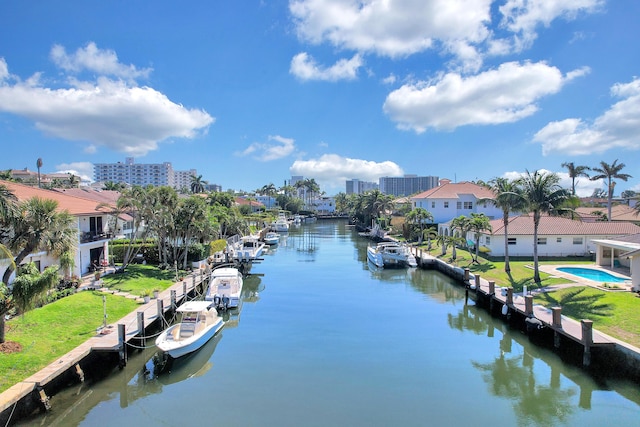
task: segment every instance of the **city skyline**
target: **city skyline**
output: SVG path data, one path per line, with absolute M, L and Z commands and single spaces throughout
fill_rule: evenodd
M 252 191 L 270 183 L 280 187 L 291 175 L 314 179 L 329 196 L 344 191 L 346 180 L 378 181 L 380 177 L 436 176 L 457 182 L 484 180 L 542 169 L 560 174 L 564 188 L 572 184 L 563 163 L 596 167 L 601 161 L 625 163 L 624 173 L 634 176 L 627 182 L 617 181 L 616 194 L 628 189 L 640 192 L 640 86 L 635 17 L 640 16 L 640 3 L 599 0 L 478 1 L 448 0 L 349 1 L 333 0 L 257 1 L 213 3 L 195 0 L 186 5 L 162 0 L 152 4 L 90 3 L 74 0 L 60 4 L 4 1 L 0 6 L 0 139 L 5 150 L 0 169 L 35 169 L 37 158 L 43 159 L 43 172 L 70 172 L 92 180 L 94 164 L 123 162 L 129 156 L 144 164 L 171 162 L 175 171 L 195 170 L 207 181 L 229 189 Z M 604 185 L 580 176 L 575 189 L 586 197 Z

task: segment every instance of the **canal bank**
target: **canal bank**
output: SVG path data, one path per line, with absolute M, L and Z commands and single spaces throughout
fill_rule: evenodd
M 203 287 L 208 281 L 204 270 L 198 270 L 193 272 L 162 292 L 155 298 L 143 303 L 133 312 L 111 324 L 106 323 L 96 331 L 95 335 L 76 348 L 59 358 L 41 370 L 0 394 L 0 424 L 8 426 L 12 419 L 18 419 L 39 410 L 47 411 L 51 409 L 50 398 L 63 388 L 82 383 L 88 378 L 99 376 L 101 372 L 115 366 L 125 367 L 129 353 L 146 347 L 153 333 L 163 329 L 167 322 L 173 315 L 175 308 L 187 300 L 192 299 L 203 293 Z M 106 288 L 97 290 L 113 292 Z M 130 297 L 123 293 L 121 297 Z
M 488 311 L 465 299 L 465 287 L 440 271 L 423 269 L 373 269 L 367 264 L 366 243 L 342 223 L 318 221 L 315 225 L 296 229 L 281 238 L 279 246 L 265 254 L 265 262 L 256 265 L 247 282 L 243 308 L 234 320 L 226 324 L 219 339 L 166 374 L 154 375 L 152 349 L 132 353 L 126 367 L 113 369 L 106 377 L 69 387 L 52 397 L 53 410 L 22 421 L 18 425 L 113 426 L 212 424 L 218 425 L 303 426 L 347 425 L 353 427 L 448 425 L 473 424 L 488 425 L 601 425 L 614 418 L 620 425 L 634 425 L 640 415 L 640 391 L 635 384 L 607 379 L 596 380 L 582 369 L 561 360 L 556 352 L 532 343 L 530 338 Z
M 502 287 L 477 275 L 471 274 L 469 270 L 454 266 L 414 248 L 413 250 L 420 268 L 433 269 L 444 273 L 465 288 L 466 296 L 472 295 L 477 305 L 486 309 L 491 315 L 500 317 L 511 326 L 527 334 L 539 344 L 552 348 L 562 357 L 568 358 L 596 376 L 604 374 L 626 378 L 640 384 L 640 349 L 594 329 L 592 320 L 584 319 L 577 321 L 562 314 L 562 307 L 547 308 L 533 303 L 533 295 L 529 293 L 515 294 L 512 287 Z

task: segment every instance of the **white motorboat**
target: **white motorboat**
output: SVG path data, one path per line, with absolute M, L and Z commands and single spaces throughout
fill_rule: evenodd
M 274 232 L 267 232 L 263 239 L 264 243 L 268 245 L 277 245 L 279 242 L 280 236 L 278 233 Z
M 417 267 L 417 261 L 407 245 L 396 242 L 381 242 L 374 246 L 368 246 L 367 251 L 368 260 L 378 267 L 384 268 L 387 267 Z
M 288 232 L 289 228 L 289 224 L 287 220 L 286 215 L 284 212 L 280 212 L 279 211 L 277 220 L 272 224 L 272 228 L 277 232 Z
M 197 350 L 207 342 L 223 327 L 224 323 L 222 317 L 220 317 L 210 301 L 189 301 L 178 307 L 177 312 L 181 317 L 180 322 L 164 330 L 156 339 L 156 346 L 162 351 L 175 359 Z
M 236 244 L 233 251 L 233 257 L 237 260 L 243 262 L 253 261 L 261 256 L 264 250 L 265 242 L 260 241 L 260 237 L 253 235 L 243 236 Z
M 242 275 L 238 269 L 231 267 L 223 267 L 212 270 L 211 274 L 210 281 L 205 298 L 206 301 L 212 301 L 218 307 L 226 309 L 229 308 L 239 308 L 240 300 L 243 284 L 243 279 Z

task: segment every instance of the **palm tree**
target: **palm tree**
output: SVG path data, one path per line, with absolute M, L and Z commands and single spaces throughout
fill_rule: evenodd
M 207 181 L 203 181 L 202 179 L 202 175 L 197 176 L 193 175 L 191 175 L 191 181 L 190 186 L 191 192 L 195 194 L 204 192 L 204 185 L 209 183 Z
M 626 181 L 633 176 L 619 172 L 625 167 L 625 163 L 618 163 L 618 158 L 610 165 L 603 161 L 600 162 L 600 167 L 594 167 L 590 169 L 598 174 L 591 177 L 590 179 L 594 181 L 597 180 L 602 179 L 607 181 L 608 197 L 608 220 L 611 221 L 611 207 L 615 184 L 614 179 L 619 179 Z
M 19 214 L 11 222 L 14 233 L 10 238 L 7 245 L 16 255 L 13 262 L 18 266 L 30 254 L 38 250 L 44 251 L 56 257 L 60 257 L 64 252 L 74 251 L 77 240 L 77 228 L 76 219 L 66 211 L 58 211 L 58 203 L 52 200 L 35 197 L 22 203 L 19 207 Z M 3 275 L 3 281 L 6 285 L 14 269 L 10 266 Z
M 537 171 L 532 174 L 526 170 L 526 175 L 519 179 L 519 184 L 522 187 L 523 195 L 526 201 L 526 210 L 533 214 L 534 228 L 534 249 L 533 253 L 534 261 L 534 282 L 539 285 L 541 281 L 539 273 L 538 250 L 538 230 L 542 214 L 555 215 L 562 215 L 567 209 L 563 207 L 564 202 L 570 197 L 569 192 L 559 185 L 560 178 L 556 174 Z
M 475 246 L 475 257 L 472 262 L 478 263 L 479 249 L 479 244 L 480 238 L 482 231 L 487 231 L 491 232 L 492 230 L 489 217 L 483 213 L 471 213 L 471 217 L 469 223 L 469 230 L 474 232 Z
M 58 273 L 59 267 L 55 265 L 49 265 L 41 274 L 38 270 L 34 262 L 30 262 L 20 268 L 17 276 L 13 283 L 12 294 L 14 302 L 22 314 L 32 308 L 36 298 L 43 294 L 54 286 L 59 281 Z
M 508 232 L 509 216 L 511 212 L 517 212 L 523 210 L 525 204 L 525 200 L 519 187 L 517 181 L 512 181 L 506 178 L 495 178 L 490 180 L 488 188 L 495 194 L 495 199 L 482 199 L 481 202 L 490 203 L 502 210 L 503 214 L 502 218 L 505 236 L 504 235 L 505 257 L 505 272 L 510 274 L 510 268 L 508 246 Z
M 268 208 L 271 208 L 271 201 L 273 196 L 277 195 L 278 190 L 277 189 L 273 183 L 268 183 L 270 184 L 265 185 L 260 189 L 257 192 L 263 195 L 265 195 L 269 197 L 269 204 Z
M 407 222 L 413 225 L 418 225 L 420 229 L 419 238 L 418 244 L 422 244 L 424 236 L 424 229 L 425 221 L 433 222 L 434 217 L 430 212 L 423 208 L 419 207 L 415 208 L 408 213 L 406 217 Z
M 454 240 L 460 243 L 463 239 L 465 248 L 470 252 L 468 247 L 467 234 L 469 230 L 470 226 L 470 218 L 463 215 L 461 215 L 456 218 L 454 218 L 451 222 L 452 235 L 455 236 L 456 232 L 459 232 L 461 240 Z
M 40 171 L 43 164 L 42 158 L 38 158 L 37 161 L 38 179 L 38 187 L 41 188 L 41 176 Z
M 572 162 L 565 162 L 560 166 L 567 168 L 569 176 L 572 180 L 572 194 L 574 195 L 576 194 L 575 189 L 575 179 L 581 176 L 589 178 L 589 175 L 585 172 L 592 169 L 587 166 L 577 166 Z
M 76 219 L 66 211 L 58 211 L 58 205 L 56 201 L 35 197 L 22 203 L 18 207 L 18 214 L 11 218 L 9 224 L 13 231 L 7 240 L 6 248 L 12 252 L 14 257 L 12 261 L 5 271 L 2 280 L 2 286 L 0 298 L 0 343 L 4 342 L 4 316 L 9 307 L 7 303 L 9 295 L 7 291 L 9 280 L 16 268 L 28 255 L 37 251 L 43 251 L 55 257 L 68 260 L 73 258 L 68 254 L 75 252 L 75 245 L 78 239 Z

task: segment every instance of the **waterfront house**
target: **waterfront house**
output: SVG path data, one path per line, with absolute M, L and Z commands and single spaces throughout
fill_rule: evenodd
M 608 239 L 640 233 L 640 226 L 626 222 L 584 222 L 562 217 L 542 216 L 538 230 L 538 255 L 543 257 L 590 256 L 595 255 L 597 247 L 595 240 Z M 533 239 L 534 227 L 532 215 L 521 215 L 508 218 L 508 238 L 509 256 L 528 257 L 533 257 Z M 505 235 L 503 222 L 501 218 L 490 221 L 492 232 L 483 232 L 480 236 L 480 245 L 488 249 L 490 256 L 504 256 L 504 247 Z M 440 232 L 451 234 L 446 224 L 441 226 Z M 621 264 L 629 268 L 629 261 L 620 259 Z M 470 240 L 474 240 L 473 232 L 464 237 Z
M 596 246 L 596 264 L 602 266 L 614 269 L 621 267 L 628 267 L 632 281 L 632 289 L 635 291 L 640 291 L 640 233 L 631 235 L 615 237 L 608 239 L 596 239 L 592 241 Z
M 488 188 L 471 182 L 466 182 L 454 183 L 447 179 L 441 179 L 439 186 L 410 197 L 412 208 L 423 208 L 430 212 L 434 217 L 433 224 L 440 224 L 445 223 L 461 215 L 469 216 L 472 213 L 483 213 L 491 219 L 502 217 L 502 211 L 498 208 L 494 207 L 491 203 L 478 202 L 483 199 L 491 199 L 495 198 L 495 194 Z
M 73 269 L 70 274 L 80 276 L 88 272 L 91 265 L 96 262 L 100 265 L 108 260 L 108 242 L 112 237 L 113 233 L 109 228 L 109 212 L 98 210 L 96 201 L 85 198 L 72 196 L 61 192 L 43 189 L 7 181 L 0 181 L 6 187 L 15 194 L 20 203 L 35 197 L 54 200 L 58 203 L 58 209 L 67 211 L 77 219 L 78 239 Z M 45 252 L 39 252 L 28 255 L 25 259 L 24 264 L 33 261 L 42 272 L 48 265 L 59 264 L 58 260 Z M 7 267 L 0 267 L 2 274 Z

